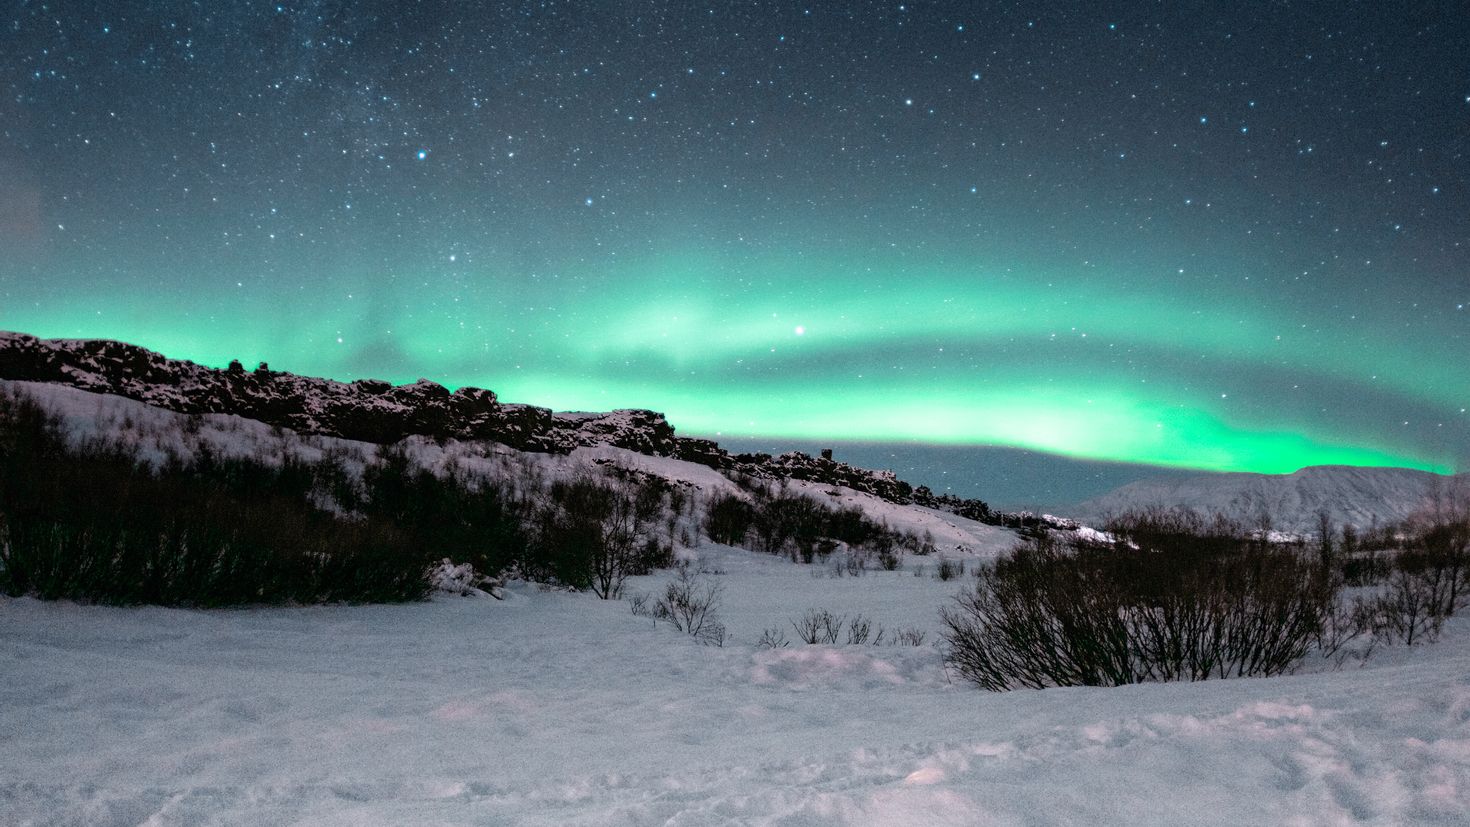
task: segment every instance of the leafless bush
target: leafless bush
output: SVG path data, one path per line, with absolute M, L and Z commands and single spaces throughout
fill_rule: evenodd
M 1350 601 L 1337 600 L 1324 617 L 1324 623 L 1317 637 L 1316 646 L 1321 655 L 1340 667 L 1349 659 L 1365 662 L 1383 639 L 1375 631 L 1375 601 L 1358 596 Z
M 1364 605 L 1377 642 L 1413 645 L 1435 641 L 1440 633 L 1445 620 L 1470 603 L 1470 492 L 1464 503 L 1455 498 L 1440 499 L 1430 511 L 1408 521 L 1398 532 L 1403 548 L 1396 553 L 1369 552 L 1377 563 L 1375 573 L 1380 592 Z
M 1450 605 L 1446 580 L 1433 571 L 1411 571 L 1396 569 L 1390 576 L 1383 592 L 1369 604 L 1375 635 L 1386 642 L 1400 642 L 1410 646 L 1435 641 L 1440 633 Z
M 847 628 L 847 645 L 863 645 L 867 643 L 872 633 L 872 621 L 861 614 L 856 614 L 849 622 Z
M 977 575 L 977 585 L 956 597 L 957 606 L 942 610 L 948 663 L 966 678 L 989 690 L 1076 685 L 1117 685 L 1151 680 L 1166 681 L 1281 674 L 1292 669 L 1318 638 L 1336 599 L 1336 585 L 1318 562 L 1294 549 L 1281 549 L 1242 539 L 1234 545 L 1192 550 L 1171 538 L 1168 554 L 1150 548 L 1077 546 L 1041 538 L 1020 546 Z
M 646 592 L 638 592 L 628 597 L 629 608 L 632 614 L 641 617 L 651 617 L 653 614 L 653 610 L 649 603 L 650 597 Z
M 698 574 L 691 574 L 687 568 L 681 568 L 677 577 L 666 585 L 664 596 L 658 600 L 653 609 L 653 617 L 669 622 L 677 629 L 704 643 L 722 645 L 727 637 L 725 627 L 718 620 L 717 612 L 719 599 L 722 589 L 718 584 L 705 582 Z
M 927 634 L 924 631 L 917 628 L 900 628 L 893 635 L 891 640 L 894 645 L 919 647 L 923 645 Z
M 757 648 L 770 649 L 787 648 L 790 644 L 783 631 L 778 627 L 771 627 L 764 630 L 760 638 L 756 644 Z
M 717 620 L 705 624 L 695 637 L 701 643 L 708 646 L 723 647 L 729 638 L 726 626 Z
M 942 581 L 948 581 L 961 576 L 965 573 L 964 561 L 955 561 L 941 557 L 936 570 L 936 578 Z
M 836 615 L 825 609 L 809 609 L 802 617 L 791 621 L 799 639 L 809 645 L 822 643 L 835 644 L 839 641 L 845 622 L 845 616 Z

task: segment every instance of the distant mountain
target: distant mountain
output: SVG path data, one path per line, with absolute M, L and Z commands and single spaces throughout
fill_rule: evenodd
M 1455 493 L 1470 493 L 1470 475 L 1447 476 L 1410 469 L 1381 467 L 1311 466 L 1290 474 L 1217 473 L 1178 479 L 1138 481 L 1080 504 L 1076 516 L 1095 521 L 1110 515 L 1153 507 L 1186 507 L 1205 514 L 1219 513 L 1248 524 L 1258 523 L 1264 514 L 1276 529 L 1304 533 L 1316 530 L 1319 511 L 1325 509 L 1335 524 L 1362 527 L 1399 521 L 1433 505 L 1436 498 Z

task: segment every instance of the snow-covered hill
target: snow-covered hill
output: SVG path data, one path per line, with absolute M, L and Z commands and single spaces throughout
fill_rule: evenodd
M 1360 528 L 1397 522 L 1434 505 L 1436 500 L 1470 488 L 1470 476 L 1451 477 L 1410 469 L 1318 466 L 1283 475 L 1240 473 L 1207 474 L 1189 478 L 1135 482 L 1083 503 L 1075 512 L 1079 518 L 1097 520 L 1112 515 L 1156 507 L 1186 507 L 1205 514 L 1219 513 L 1248 525 L 1258 525 L 1265 516 L 1273 528 L 1300 533 L 1316 531 L 1319 511 L 1326 510 L 1335 525 L 1351 524 Z
M 612 446 L 652 456 L 674 457 L 710 467 L 772 479 L 796 479 L 860 490 L 892 502 L 931 505 L 965 515 L 1000 522 L 983 501 L 935 494 L 898 479 L 891 471 L 862 469 L 827 457 L 791 452 L 780 455 L 732 453 L 709 440 L 679 436 L 661 413 L 635 409 L 603 413 L 555 412 L 537 406 L 501 403 L 493 391 L 471 387 L 450 390 L 426 379 L 398 387 L 381 380 L 336 381 L 273 370 L 262 364 L 249 371 L 236 362 L 221 370 L 170 358 L 135 345 L 107 340 L 45 340 L 25 334 L 0 331 L 0 380 L 63 385 L 95 393 L 130 398 L 165 410 L 190 414 L 228 414 L 305 434 L 337 437 L 376 444 L 392 443 L 410 436 L 491 442 L 528 452 L 563 454 L 582 447 Z
M 303 434 L 231 414 L 182 414 L 121 396 L 90 392 L 60 384 L 0 380 L 0 388 L 21 392 L 61 418 L 65 431 L 78 441 L 99 437 L 125 446 L 142 461 L 158 464 L 173 458 L 189 458 L 206 450 L 219 457 L 259 459 L 275 463 L 286 457 L 311 463 L 329 454 L 347 459 L 350 467 L 361 468 L 379 450 L 377 444 L 317 434 Z M 566 479 L 626 471 L 661 477 L 705 499 L 740 491 L 728 474 L 700 463 L 603 444 L 574 448 L 564 453 L 521 451 L 494 441 L 446 439 L 413 436 L 400 442 L 417 464 L 441 474 L 448 470 L 500 479 L 508 477 Z M 938 552 L 954 558 L 992 557 L 1016 543 L 1017 533 L 945 510 L 910 503 L 897 503 L 866 490 L 816 480 L 784 477 L 769 482 L 839 508 L 858 508 L 875 523 L 915 536 L 930 535 Z M 776 468 L 786 457 L 775 457 Z

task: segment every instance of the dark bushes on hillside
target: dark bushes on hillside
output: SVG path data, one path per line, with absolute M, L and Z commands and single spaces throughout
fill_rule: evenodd
M 870 519 L 858 507 L 834 507 L 816 498 L 791 491 L 784 486 L 768 487 L 747 477 L 736 480 L 747 496 L 730 493 L 715 496 L 707 505 L 703 525 L 711 540 L 728 545 L 742 545 L 753 550 L 790 557 L 794 561 L 811 563 L 820 557 L 823 561 L 844 544 L 865 566 L 869 555 L 876 555 L 880 566 L 889 571 L 899 568 L 903 549 L 922 554 L 933 552 L 932 538 L 902 534 Z
M 534 513 L 533 542 L 527 564 L 534 574 L 578 588 L 589 588 L 604 600 L 620 597 L 626 577 L 645 574 L 672 563 L 672 549 L 660 543 L 653 534 L 658 516 L 663 513 L 661 488 L 651 484 L 640 485 L 631 495 L 622 489 L 587 479 L 552 483 L 547 499 Z
M 489 480 L 473 479 L 452 472 L 442 477 L 414 464 L 402 447 L 390 446 L 379 450 L 376 463 L 368 464 L 363 475 L 364 496 L 354 509 L 370 519 L 394 525 L 430 553 L 432 559 L 448 558 L 455 563 L 471 563 L 477 571 L 496 573 L 525 559 L 530 541 L 524 526 L 526 505 L 508 491 Z
M 560 480 L 547 485 L 524 467 L 492 477 L 462 473 L 452 463 L 439 474 L 420 465 L 402 445 L 381 447 L 354 470 L 347 463 L 345 449 L 325 450 L 321 461 L 302 461 L 281 440 L 279 457 L 226 457 L 196 438 L 187 456 L 145 462 L 121 442 L 69 440 L 58 420 L 29 397 L 0 389 L 0 592 L 113 603 L 218 606 L 254 603 L 374 602 L 419 599 L 427 593 L 429 565 L 444 559 L 489 573 L 513 570 L 616 598 L 626 577 L 672 565 L 672 537 L 688 498 L 661 478 Z M 186 419 L 180 432 L 198 434 L 202 424 Z
M 0 393 L 0 589 L 9 594 L 115 603 L 216 606 L 258 603 L 409 600 L 425 595 L 428 551 L 409 534 L 378 518 L 346 520 L 309 505 L 312 469 L 291 461 L 276 467 L 259 462 L 203 456 L 193 466 L 174 461 L 156 469 L 141 465 L 127 452 L 100 442 L 79 446 L 69 445 L 57 420 L 28 398 Z
M 608 597 L 618 596 L 625 578 L 672 564 L 672 538 L 687 497 L 661 478 L 561 480 L 546 486 L 532 473 L 489 478 L 448 469 L 438 474 L 418 464 L 402 445 L 382 447 L 356 471 L 348 469 L 343 451 L 326 450 L 321 461 L 303 462 L 281 444 L 281 456 L 245 458 L 222 455 L 197 438 L 187 457 L 172 456 L 150 465 L 121 443 L 69 440 L 58 420 L 27 396 L 0 391 L 0 592 L 103 602 L 206 606 L 292 602 L 409 600 L 426 595 L 428 565 L 445 558 L 490 574 L 512 569 Z M 198 434 L 202 424 L 186 419 L 181 431 Z
M 707 505 L 704 526 L 706 533 L 713 542 L 736 547 L 744 543 L 755 516 L 755 509 L 749 502 L 734 494 L 716 495 Z

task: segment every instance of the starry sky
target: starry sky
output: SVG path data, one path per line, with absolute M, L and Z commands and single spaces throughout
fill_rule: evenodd
M 235 358 L 301 373 L 492 387 L 504 398 L 564 409 L 655 408 L 684 432 L 740 441 L 1015 449 L 1028 455 L 1194 469 L 1281 472 L 1323 463 L 1398 465 L 1447 471 L 1470 465 L 1470 18 L 1462 4 L 677 2 L 10 2 L 0 17 L 0 327 L 48 336 L 117 338 L 215 366 Z

